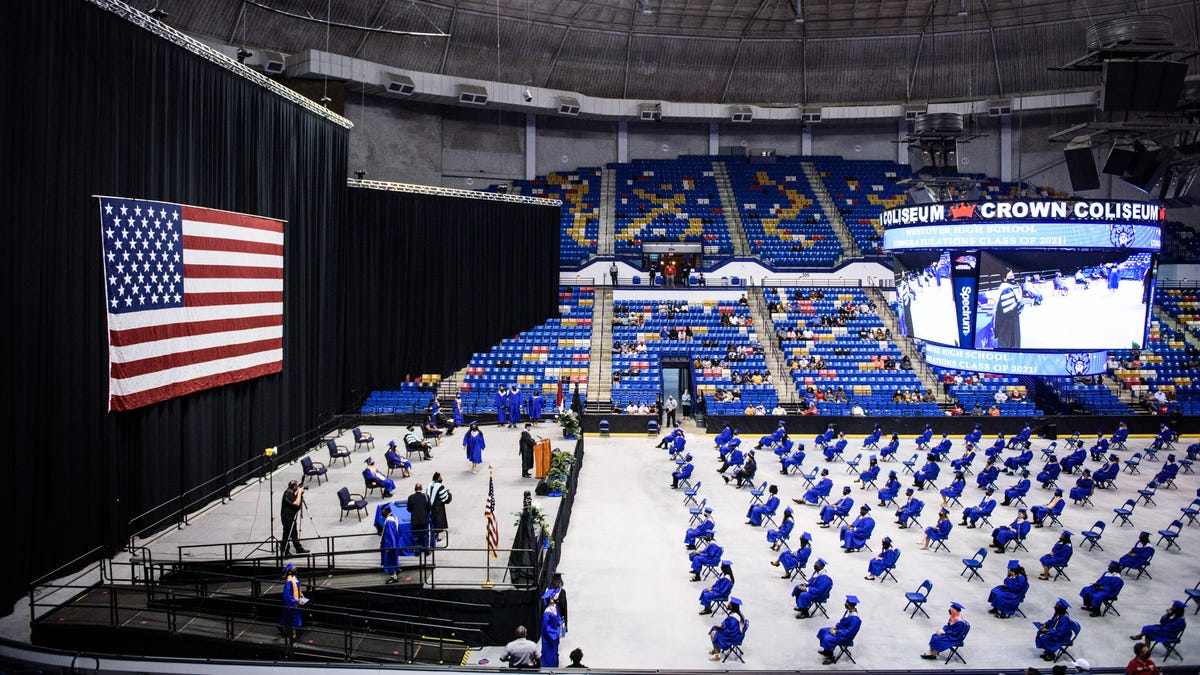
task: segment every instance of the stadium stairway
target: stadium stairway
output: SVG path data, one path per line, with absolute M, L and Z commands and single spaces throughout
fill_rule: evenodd
M 1161 322 L 1167 327 L 1183 336 L 1185 342 L 1193 347 L 1200 348 L 1200 341 L 1193 335 L 1191 330 L 1173 317 L 1168 312 L 1164 311 L 1156 304 L 1153 309 L 1154 318 Z
M 603 257 L 610 257 L 614 255 L 615 207 L 615 171 L 609 168 L 603 168 L 601 178 L 601 200 L 599 220 L 598 250 L 597 255 Z
M 798 412 L 800 407 L 800 398 L 795 383 L 789 375 L 789 368 L 781 350 L 779 340 L 775 338 L 774 325 L 762 293 L 747 293 L 748 304 L 759 338 L 759 342 L 763 347 L 767 367 L 772 375 L 773 382 L 780 402 L 790 412 Z
M 826 187 L 820 173 L 812 162 L 804 161 L 802 166 L 819 204 L 825 213 L 828 221 L 831 225 L 841 244 L 844 252 L 843 259 L 862 257 L 862 253 L 857 245 L 856 241 L 847 228 Z
M 594 408 L 600 411 L 607 411 L 611 405 L 612 374 L 612 326 L 613 294 L 612 287 L 597 285 L 594 296 L 587 399 L 590 408 Z
M 904 355 L 909 358 L 913 368 L 913 373 L 917 376 L 924 387 L 935 394 L 939 404 L 948 404 L 949 400 L 942 383 L 929 365 L 911 337 L 902 334 L 898 321 L 884 293 L 879 288 L 869 287 L 865 289 L 868 297 L 875 304 L 877 313 L 887 328 L 891 331 L 892 339 Z
M 735 257 L 753 257 L 740 214 L 739 202 L 735 197 L 729 177 L 728 169 L 723 161 L 713 161 L 713 168 L 718 190 L 718 194 L 725 209 L 726 220 Z

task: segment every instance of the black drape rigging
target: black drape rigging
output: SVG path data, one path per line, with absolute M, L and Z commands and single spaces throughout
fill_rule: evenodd
M 132 518 L 312 427 L 320 414 L 337 408 L 346 389 L 340 356 L 344 351 L 338 300 L 339 272 L 323 255 L 344 241 L 346 130 L 138 27 L 81 0 L 4 3 L 0 43 L 14 86 L 0 109 L 0 149 L 8 167 L 0 189 L 10 273 L 2 313 L 9 321 L 8 384 L 11 396 L 4 427 L 10 430 L 7 489 L 2 491 L 9 546 L 0 575 L 0 606 L 7 609 L 28 581 L 100 545 L 112 547 L 124 541 Z M 284 365 L 282 373 L 194 394 L 130 412 L 107 414 L 107 345 L 99 214 L 93 195 L 115 195 L 179 202 L 286 219 Z
M 357 228 L 356 247 L 347 262 L 347 303 L 354 307 L 349 339 L 353 347 L 347 357 L 348 379 L 373 387 L 392 385 L 422 373 L 449 373 L 465 365 L 472 354 L 556 315 L 559 266 L 559 208 L 355 188 L 349 194 L 350 221 Z
M 11 478 L 2 495 L 10 551 L 0 557 L 0 612 L 8 610 L 30 580 L 100 546 L 113 550 L 139 529 L 170 513 L 174 501 L 216 488 L 228 467 L 259 460 L 265 447 L 293 444 L 346 406 L 366 387 L 397 384 L 406 373 L 447 372 L 462 366 L 473 352 L 554 315 L 558 269 L 558 209 L 346 188 L 347 130 L 83 0 L 4 3 L 0 15 L 0 50 L 11 75 L 9 95 L 0 107 L 0 155 L 7 169 L 0 184 L 0 211 L 9 251 L 9 281 L 0 311 L 6 319 L 9 403 L 3 421 L 11 436 L 5 466 Z M 184 203 L 285 219 L 284 372 L 120 413 L 107 413 L 107 345 L 99 214 L 93 195 L 123 196 Z

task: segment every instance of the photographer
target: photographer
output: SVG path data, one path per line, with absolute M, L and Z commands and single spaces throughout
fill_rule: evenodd
M 298 537 L 297 519 L 302 506 L 304 488 L 295 480 L 290 480 L 287 489 L 283 494 L 280 510 L 280 517 L 283 535 L 280 542 L 282 556 L 286 557 L 290 555 L 289 548 L 293 545 L 297 553 L 307 553 L 307 549 L 303 548 Z

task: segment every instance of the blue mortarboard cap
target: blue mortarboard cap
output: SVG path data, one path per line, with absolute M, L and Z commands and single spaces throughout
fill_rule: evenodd
M 741 600 L 742 599 L 740 599 L 736 597 L 731 597 L 729 603 L 733 605 L 737 605 L 739 606 L 743 604 Z
M 948 511 L 946 508 L 942 508 L 939 510 L 939 514 L 944 515 L 948 515 Z
M 732 562 L 729 560 L 722 560 L 721 563 L 722 566 L 732 566 Z
M 893 540 L 889 537 L 885 536 L 882 541 L 884 542 L 891 543 L 892 541 Z
M 689 453 L 685 455 L 685 460 L 688 461 L 692 461 L 693 457 L 690 453 Z
M 822 469 L 821 474 L 822 475 L 828 475 L 828 469 Z
M 740 433 L 740 428 L 735 427 L 733 430 L 734 433 Z
M 896 477 L 897 475 L 895 470 L 890 470 L 889 473 L 889 477 Z
M 963 611 L 964 609 L 963 605 L 957 602 L 951 602 L 950 607 L 958 611 Z
M 1061 534 L 1061 535 L 1069 538 L 1070 537 L 1074 536 L 1074 532 L 1073 534 L 1072 532 L 1067 530 L 1063 530 Z
M 1147 531 L 1143 531 L 1139 533 L 1139 538 L 1144 537 L 1149 537 L 1151 534 Z
M 914 492 L 913 488 L 909 488 L 907 489 L 906 490 L 906 494 L 910 495 L 914 493 Z
M 1018 508 L 1018 513 L 1027 513 L 1027 509 L 1025 508 Z
M 784 420 L 780 420 L 778 423 L 778 426 L 783 427 L 781 426 L 785 426 L 786 422 Z
M 823 567 L 827 565 L 827 562 L 822 558 L 818 558 L 818 559 L 815 564 L 819 564 Z
M 704 512 L 705 513 L 709 514 L 713 513 L 713 511 L 712 507 L 705 507 Z
M 365 459 L 364 463 L 369 464 L 370 464 L 373 462 L 373 458 L 369 456 Z
M 1063 494 L 1063 490 L 1061 488 L 1057 488 L 1055 491 L 1056 496 L 1057 495 L 1059 495 Z
M 1185 608 L 1186 604 L 1185 602 L 1179 600 L 1175 600 L 1171 603 L 1173 607 L 1181 609 Z
M 393 440 L 389 440 L 388 445 L 390 447 L 395 447 L 396 445 L 395 441 Z
M 1008 561 L 1007 568 L 1010 569 L 1017 569 L 1020 565 L 1020 560 L 1013 559 Z
M 846 595 L 846 602 L 849 604 L 856 605 L 860 603 L 857 597 L 853 595 Z
M 545 591 L 542 597 L 542 600 L 545 601 L 553 600 L 557 598 L 560 592 L 560 588 L 554 587 L 556 588 L 550 588 Z
M 869 512 L 871 509 L 872 508 L 868 505 L 864 504 L 861 508 L 862 508 L 862 510 Z
M 786 507 L 785 509 L 785 513 L 788 514 L 793 513 L 793 511 L 792 507 Z
M 1071 605 L 1066 600 L 1060 597 L 1056 600 L 1055 607 L 1061 607 L 1069 609 Z
M 801 536 L 801 540 L 811 540 L 812 536 L 809 532 L 803 532 Z
M 284 571 L 285 575 L 286 574 L 293 571 L 295 569 L 295 565 L 293 563 L 289 563 L 285 566 Z

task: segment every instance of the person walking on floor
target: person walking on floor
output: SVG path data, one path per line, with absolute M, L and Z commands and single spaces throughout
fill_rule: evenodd
M 428 546 L 429 540 L 428 534 L 430 522 L 430 504 L 427 496 L 423 491 L 422 483 L 415 483 L 414 491 L 407 499 L 407 507 L 410 513 L 411 521 L 411 528 L 414 544 L 419 552 Z
M 428 499 L 430 506 L 430 514 L 431 524 L 436 541 L 441 541 L 448 528 L 448 521 L 446 507 L 452 500 L 452 492 L 444 485 L 441 472 L 434 472 L 428 491 Z

